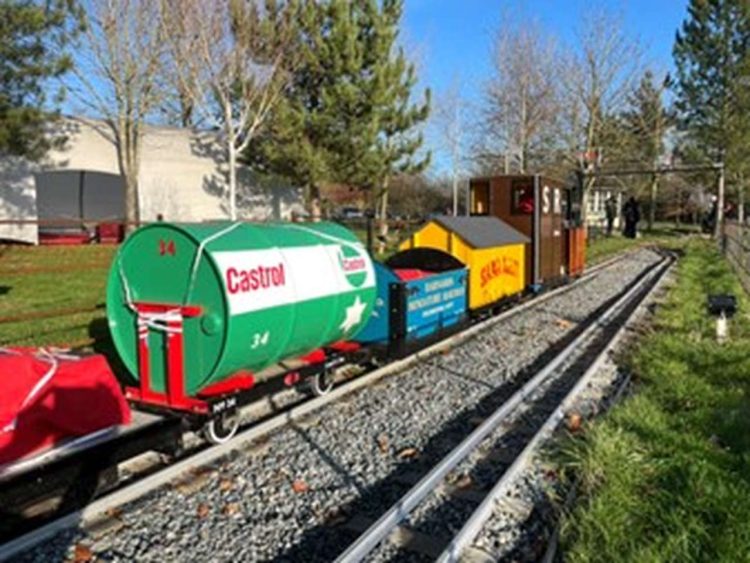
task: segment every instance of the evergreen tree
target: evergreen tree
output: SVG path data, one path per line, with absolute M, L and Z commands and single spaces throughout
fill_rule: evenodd
M 412 131 L 427 118 L 429 107 L 429 91 L 421 104 L 410 103 L 416 80 L 415 70 L 396 43 L 402 8 L 402 0 L 352 2 L 340 0 L 302 2 L 299 13 L 299 33 L 296 44 L 290 46 L 298 55 L 288 70 L 292 75 L 291 82 L 266 131 L 247 151 L 248 160 L 257 170 L 282 176 L 307 189 L 308 200 L 315 200 L 318 185 L 324 181 L 338 182 L 376 191 L 380 199 L 382 213 L 387 201 L 387 187 L 390 176 L 398 172 L 414 173 L 423 169 L 429 161 L 415 157 L 423 139 Z
M 745 62 L 750 41 L 750 25 L 747 2 L 740 0 L 691 0 L 688 9 L 688 16 L 677 35 L 673 51 L 677 68 L 676 103 L 682 129 L 686 132 L 690 141 L 696 145 L 707 158 L 714 160 L 724 159 L 730 147 L 727 131 L 749 117 L 746 109 L 737 104 L 731 93 L 738 85 L 748 81 L 748 76 Z
M 662 97 L 664 89 L 669 86 L 669 77 L 665 78 L 661 86 L 656 86 L 654 74 L 650 71 L 646 71 L 637 87 L 628 98 L 628 109 L 623 116 L 627 133 L 630 138 L 629 146 L 632 157 L 636 160 L 638 165 L 645 168 L 657 168 L 659 157 L 664 153 L 664 136 L 669 123 L 670 117 L 663 103 Z M 649 182 L 649 199 L 648 230 L 652 229 L 654 223 L 659 179 L 657 174 L 653 174 Z
M 73 0 L 50 0 L 46 2 L 30 0 L 3 0 L 0 4 L 0 153 L 26 156 L 30 158 L 40 158 L 49 146 L 51 139 L 45 135 L 45 125 L 54 114 L 49 109 L 46 93 L 49 79 L 59 77 L 71 67 L 71 60 L 62 47 L 77 28 L 79 9 Z M 55 102 L 60 100 L 61 92 L 55 98 Z

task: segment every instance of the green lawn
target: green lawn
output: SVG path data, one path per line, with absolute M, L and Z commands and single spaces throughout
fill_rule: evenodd
M 34 247 L 18 246 L 0 246 L 0 346 L 15 345 L 61 345 L 80 344 L 98 338 L 108 338 L 104 318 L 104 306 L 106 278 L 109 266 L 116 247 L 103 245 L 61 247 L 45 246 Z
M 750 561 L 750 323 L 748 319 L 750 303 L 725 261 L 708 241 L 694 239 L 685 246 L 686 255 L 679 264 L 679 281 L 657 313 L 654 326 L 636 347 L 628 363 L 636 379 L 636 393 L 563 447 L 563 463 L 582 479 L 578 506 L 564 519 L 562 541 L 567 561 Z M 731 342 L 720 347 L 714 340 L 715 322 L 705 313 L 707 294 L 731 291 L 740 297 L 741 314 L 731 322 Z
M 595 237 L 590 235 L 587 251 L 587 261 L 591 265 L 601 262 L 615 255 L 640 245 L 649 244 L 654 244 L 672 246 L 679 236 L 689 233 L 694 234 L 698 232 L 697 228 L 688 227 L 678 230 L 669 224 L 656 224 L 652 232 L 640 231 L 637 239 L 628 239 L 618 232 L 609 237 L 602 234 Z

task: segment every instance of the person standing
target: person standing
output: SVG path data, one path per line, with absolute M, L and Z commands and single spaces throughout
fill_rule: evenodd
M 606 231 L 606 236 L 611 236 L 613 231 L 614 221 L 617 214 L 617 205 L 615 199 L 613 195 L 609 195 L 605 202 Z
M 639 205 L 634 196 L 631 196 L 623 207 L 623 216 L 625 221 L 624 236 L 628 238 L 635 239 L 637 234 L 637 224 L 640 220 L 640 210 Z

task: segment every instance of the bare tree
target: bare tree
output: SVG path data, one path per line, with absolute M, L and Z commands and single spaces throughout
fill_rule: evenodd
M 85 14 L 84 29 L 78 47 L 77 63 L 67 85 L 81 103 L 106 125 L 99 130 L 116 148 L 119 170 L 125 185 L 125 218 L 130 230 L 139 219 L 138 179 L 140 168 L 140 151 L 145 121 L 161 102 L 163 94 L 159 84 L 164 52 L 164 43 L 160 28 L 161 6 L 149 0 L 101 0 L 89 3 Z
M 596 154 L 599 158 L 602 151 L 611 151 L 613 147 L 601 147 L 607 118 L 621 112 L 629 94 L 634 88 L 642 70 L 641 52 L 638 42 L 626 36 L 619 18 L 601 9 L 594 9 L 586 13 L 577 32 L 577 45 L 561 62 L 562 72 L 561 126 L 560 138 L 565 141 L 567 158 L 575 166 L 586 166 L 579 156 Z M 585 197 L 593 185 L 592 177 L 585 184 Z
M 552 148 L 558 109 L 558 50 L 555 42 L 535 21 L 504 21 L 496 33 L 492 60 L 493 76 L 485 86 L 484 103 L 481 114 L 480 136 L 478 153 L 485 167 L 501 168 L 507 173 L 511 168 L 511 160 L 515 160 L 517 170 L 522 173 L 539 162 L 533 162 L 533 155 L 539 156 Z
M 454 216 L 458 215 L 459 199 L 459 185 L 466 161 L 466 153 L 465 149 L 466 139 L 465 126 L 466 128 L 468 107 L 465 100 L 461 96 L 460 87 L 461 81 L 457 76 L 446 91 L 438 99 L 433 117 L 433 124 L 436 128 L 444 151 L 449 158 L 452 171 L 452 210 Z
M 237 159 L 258 133 L 283 92 L 289 65 L 285 60 L 293 55 L 288 48 L 288 38 L 293 26 L 292 8 L 270 1 L 265 3 L 243 0 L 164 0 L 165 12 L 163 29 L 168 40 L 176 88 L 182 98 L 185 107 L 190 107 L 202 123 L 220 130 L 228 166 L 227 196 L 229 216 L 233 221 L 237 216 Z

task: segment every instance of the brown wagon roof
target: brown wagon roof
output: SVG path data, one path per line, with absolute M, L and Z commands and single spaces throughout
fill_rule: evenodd
M 439 216 L 432 219 L 438 224 L 455 233 L 471 246 L 476 249 L 480 249 L 512 244 L 530 243 L 530 239 L 497 217 L 489 216 Z

